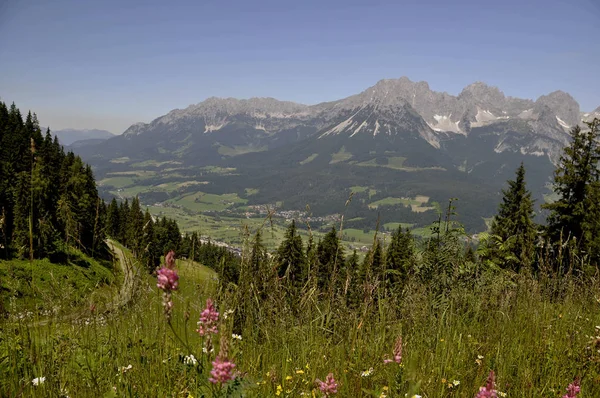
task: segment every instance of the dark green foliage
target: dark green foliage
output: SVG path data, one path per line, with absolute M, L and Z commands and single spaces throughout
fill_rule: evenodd
M 91 168 L 72 153 L 65 154 L 57 140 L 53 138 L 49 130 L 43 136 L 35 114 L 28 113 L 25 122 L 14 104 L 8 109 L 5 104 L 0 102 L 0 239 L 3 250 L 0 250 L 0 256 L 8 258 L 14 256 L 25 258 L 60 257 L 58 253 L 66 250 L 65 244 L 75 246 L 92 256 L 103 242 L 103 203 L 99 198 Z
M 344 256 L 343 247 L 341 247 L 336 229 L 332 227 L 331 231 L 326 234 L 321 242 L 317 246 L 316 254 L 317 260 L 317 270 L 316 274 L 317 280 L 317 284 L 320 289 L 324 289 L 330 286 L 332 289 L 335 285 L 336 273 L 338 273 L 341 266 L 344 262 Z
M 544 208 L 549 210 L 547 233 L 548 237 L 555 247 L 557 256 L 560 245 L 569 249 L 560 253 L 567 255 L 589 256 L 592 265 L 597 265 L 600 258 L 600 242 L 598 235 L 600 228 L 600 172 L 598 165 L 600 158 L 600 151 L 598 143 L 600 136 L 600 120 L 595 119 L 588 124 L 589 131 L 582 131 L 578 125 L 571 130 L 572 143 L 566 147 L 554 175 L 554 189 L 559 194 L 559 198 L 556 202 L 543 205 Z M 563 258 L 556 258 L 560 262 Z
M 400 225 L 397 230 L 392 233 L 391 240 L 386 252 L 385 267 L 383 278 L 384 288 L 396 291 L 400 290 L 406 280 L 408 275 L 408 271 L 412 265 L 414 253 L 414 243 L 409 228 L 404 233 Z
M 536 226 L 533 220 L 534 216 L 533 201 L 531 197 L 531 193 L 527 190 L 525 180 L 525 169 L 523 164 L 517 169 L 515 180 L 508 180 L 509 189 L 503 190 L 503 198 L 498 210 L 498 214 L 492 222 L 491 231 L 493 238 L 491 249 L 487 257 L 502 267 L 511 269 L 517 272 L 523 267 L 528 267 L 532 264 L 534 255 L 534 247 L 537 234 Z
M 306 257 L 304 252 L 302 239 L 297 231 L 295 221 L 293 220 L 286 232 L 284 239 L 281 243 L 277 251 L 277 255 L 278 273 L 279 277 L 284 279 L 284 283 L 298 294 L 306 281 L 308 276 L 306 265 Z

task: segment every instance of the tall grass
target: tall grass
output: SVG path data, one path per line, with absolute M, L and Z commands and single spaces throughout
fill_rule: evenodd
M 192 262 L 178 261 L 179 289 L 173 294 L 174 308 L 170 323 L 165 318 L 160 294 L 153 276 L 143 277 L 130 304 L 117 311 L 103 311 L 93 306 L 73 318 L 52 317 L 50 322 L 41 323 L 11 315 L 0 321 L 0 396 L 45 397 L 175 397 L 228 396 L 271 397 L 322 396 L 314 381 L 332 372 L 338 384 L 338 397 L 402 397 L 416 394 L 426 397 L 472 397 L 485 382 L 491 369 L 495 372 L 498 391 L 510 397 L 560 397 L 575 376 L 581 377 L 582 397 L 600 396 L 600 336 L 600 286 L 597 280 L 578 281 L 574 276 L 559 282 L 492 270 L 480 272 L 475 280 L 452 279 L 443 291 L 432 289 L 415 276 L 409 278 L 402 291 L 392 296 L 373 296 L 356 308 L 350 307 L 338 296 L 321 295 L 314 289 L 306 288 L 293 307 L 284 288 L 275 280 L 266 295 L 252 294 L 249 302 L 242 302 L 235 286 L 219 286 L 214 272 Z M 207 297 L 216 299 L 221 316 L 220 333 L 209 342 L 195 332 L 197 320 Z M 236 380 L 222 386 L 208 382 L 213 361 L 224 345 L 228 346 L 227 355 L 236 365 Z M 403 339 L 402 363 L 384 363 L 384 359 L 391 358 L 398 335 Z M 242 340 L 231 338 L 232 333 L 242 335 Z

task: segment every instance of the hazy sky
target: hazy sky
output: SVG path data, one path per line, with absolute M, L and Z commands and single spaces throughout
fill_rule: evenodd
M 211 96 L 247 98 L 254 96 L 267 96 L 310 104 L 337 99 L 360 92 L 383 78 L 407 76 L 412 80 L 426 80 L 434 90 L 458 94 L 464 86 L 479 80 L 498 87 L 508 95 L 534 99 L 559 88 L 572 94 L 586 112 L 600 106 L 600 0 L 398 0 L 380 1 L 328 0 L 274 1 L 230 0 L 138 1 L 116 0 L 0 0 L 0 99 L 6 102 L 15 102 L 20 109 L 36 111 L 42 124 L 55 128 L 101 128 L 120 134 L 133 122 L 147 122 L 175 108 L 182 108 Z

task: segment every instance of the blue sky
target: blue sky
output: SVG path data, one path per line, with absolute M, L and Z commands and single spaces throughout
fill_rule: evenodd
M 243 98 L 265 96 L 311 104 L 356 94 L 384 78 L 407 76 L 413 81 L 426 80 L 434 90 L 458 94 L 464 86 L 479 80 L 498 87 L 508 95 L 533 99 L 558 89 L 572 93 L 585 112 L 600 107 L 600 0 L 374 0 L 294 1 L 206 0 L 160 1 L 0 0 L 0 99 L 37 113 L 42 124 L 54 128 L 103 128 L 119 134 L 134 122 L 151 120 L 175 108 L 182 108 L 211 96 Z

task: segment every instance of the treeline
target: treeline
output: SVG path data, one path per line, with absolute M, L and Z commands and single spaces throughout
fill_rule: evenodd
M 105 241 L 107 236 L 120 241 L 149 267 L 157 266 L 161 256 L 168 251 L 181 247 L 182 237 L 176 222 L 165 218 L 154 221 L 147 210 L 143 213 L 138 198 L 118 204 L 115 199 L 108 206 L 99 196 L 91 167 L 71 152 L 66 152 L 48 128 L 43 135 L 36 115 L 29 112 L 24 121 L 18 108 L 13 104 L 9 107 L 0 101 L 0 258 L 48 258 L 52 261 L 63 262 L 70 247 L 74 247 L 94 257 L 104 257 L 109 255 Z
M 474 286 L 483 275 L 502 270 L 511 273 L 524 273 L 536 277 L 563 279 L 572 276 L 582 283 L 600 271 L 600 119 L 587 124 L 585 132 L 578 126 L 571 131 L 572 142 L 564 151 L 554 175 L 554 188 L 558 195 L 556 202 L 541 205 L 547 211 L 547 225 L 539 225 L 534 222 L 534 204 L 531 193 L 527 188 L 523 163 L 517 170 L 515 180 L 510 180 L 489 233 L 480 234 L 480 241 L 473 242 L 455 218 L 454 199 L 450 200 L 444 212 L 432 226 L 431 239 L 415 240 L 408 230 L 396 229 L 386 247 L 378 236 L 374 236 L 373 245 L 361 262 L 356 252 L 347 253 L 341 244 L 338 231 L 334 228 L 316 243 L 310 235 L 307 243 L 302 240 L 294 221 L 290 225 L 276 253 L 268 253 L 263 243 L 260 231 L 250 240 L 236 279 L 222 278 L 238 298 L 242 322 L 259 322 L 265 307 L 264 302 L 285 303 L 289 311 L 299 310 L 306 302 L 307 297 L 320 297 L 341 308 L 368 308 L 381 299 L 397 300 L 402 297 L 407 281 L 411 279 L 441 298 L 455 285 Z
M 228 249 L 214 244 L 209 241 L 203 242 L 197 233 L 187 234 L 182 234 L 176 221 L 165 217 L 154 219 L 147 209 L 143 211 L 138 197 L 134 197 L 130 203 L 128 199 L 119 203 L 113 198 L 106 211 L 106 234 L 130 249 L 134 257 L 140 261 L 150 273 L 154 271 L 161 261 L 161 257 L 170 250 L 176 251 L 180 257 L 195 260 L 218 271 L 224 277 L 230 280 L 236 279 L 239 266 L 239 258 Z
M 99 197 L 91 168 L 71 152 L 66 153 L 56 138 L 52 136 L 49 129 L 43 135 L 36 115 L 29 112 L 24 120 L 18 108 L 13 104 L 9 107 L 0 101 L 0 258 L 22 257 L 26 258 L 59 257 L 70 244 L 92 255 L 102 243 L 102 229 L 103 203 Z

